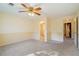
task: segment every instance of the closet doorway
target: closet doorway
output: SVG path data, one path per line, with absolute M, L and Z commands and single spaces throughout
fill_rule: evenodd
M 46 21 L 42 21 L 44 20 L 40 21 L 40 40 L 44 42 L 48 41 L 47 40 L 47 38 L 46 29 L 47 31 L 46 26 Z
M 71 38 L 71 23 L 64 23 L 64 38 Z

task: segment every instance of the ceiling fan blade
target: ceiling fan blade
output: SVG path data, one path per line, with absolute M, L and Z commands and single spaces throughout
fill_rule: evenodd
M 21 12 L 28 12 L 26 11 L 18 11 Z
M 35 9 L 32 11 L 36 13 L 41 13 L 41 10 Z
M 8 3 L 8 5 L 13 6 L 14 6 L 14 3 Z
M 26 8 L 32 7 L 30 4 L 26 3 L 21 3 L 22 6 Z
M 41 15 L 40 13 L 33 12 L 36 13 L 34 14 Z
M 28 8 L 25 4 L 21 3 L 22 6 L 26 8 Z
M 35 7 L 34 10 L 41 10 L 43 8 L 37 7 Z

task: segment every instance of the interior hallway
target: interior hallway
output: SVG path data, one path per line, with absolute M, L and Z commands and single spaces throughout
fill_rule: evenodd
M 32 39 L 24 41 L 17 43 L 13 44 L 0 47 L 0 56 L 27 56 L 29 54 L 33 54 L 31 53 L 35 54 L 35 52 L 42 51 L 44 51 L 48 53 L 48 54 L 43 55 L 45 54 L 41 54 L 37 55 L 36 53 L 36 56 L 48 56 L 50 52 L 55 52 L 58 54 L 56 55 L 63 56 L 79 56 L 79 49 L 76 48 L 73 43 L 73 40 L 68 40 L 62 43 L 57 42 L 53 41 L 46 43 L 36 40 Z M 55 54 L 51 54 L 52 56 Z

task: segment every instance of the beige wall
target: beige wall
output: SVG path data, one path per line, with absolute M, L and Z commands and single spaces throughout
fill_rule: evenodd
M 48 31 L 47 36 L 48 41 L 52 40 L 51 39 L 51 19 L 49 18 L 47 18 L 47 33 Z
M 8 44 L 17 42 L 29 39 L 35 39 L 40 40 L 39 37 L 39 32 L 40 30 L 39 29 L 40 21 L 44 19 L 45 18 L 39 17 L 35 18 L 37 17 L 33 18 L 31 16 L 29 20 L 28 16 L 24 17 L 25 16 L 21 16 L 16 14 L 16 15 L 8 13 L 4 12 L 6 13 L 2 12 L 0 12 L 0 46 Z M 66 21 L 63 22 L 64 18 L 57 19 L 47 18 L 46 17 L 47 23 L 47 36 L 48 34 L 47 39 L 50 40 L 54 40 L 58 41 L 63 42 L 63 26 L 64 22 L 68 22 Z M 74 26 L 73 24 L 72 30 L 73 32 L 71 33 L 74 33 Z M 72 23 L 74 23 L 73 20 Z
M 0 12 L 0 46 L 8 44 L 17 42 L 29 39 L 33 38 L 33 34 L 34 30 L 33 31 L 34 25 L 33 21 L 29 19 L 26 17 L 21 17 L 21 16 L 8 13 L 4 12 L 6 13 L 3 12 Z
M 57 19 L 47 18 L 47 37 L 48 41 L 55 40 L 56 41 L 63 42 L 63 19 L 61 18 L 62 19 Z
M 51 29 L 50 27 L 51 31 L 51 39 L 54 40 L 58 41 L 63 42 L 63 19 L 54 19 L 56 20 L 51 20 Z
M 75 27 L 75 16 L 65 16 L 67 17 L 63 17 L 59 19 L 51 19 L 49 20 L 48 18 L 48 39 L 62 42 L 64 41 L 64 35 L 63 37 L 64 31 L 64 23 L 66 23 L 71 22 L 72 24 L 72 31 L 71 35 L 72 33 L 72 37 L 74 40 Z
M 33 38 L 37 40 L 40 40 L 40 33 L 39 35 L 40 31 L 40 26 L 39 28 L 40 24 L 40 19 L 36 19 L 34 20 L 33 21 L 33 29 L 32 27 L 33 31 Z
M 32 25 L 33 21 L 28 19 L 26 16 L 25 18 L 17 15 L 8 14 L 4 14 L 2 19 L 0 19 L 0 20 L 2 24 L 1 25 L 0 23 L 1 27 L 0 33 L 8 33 L 21 32 L 33 32 L 32 28 L 33 26 Z M 30 26 L 31 26 L 31 27 L 30 28 Z
M 44 19 L 43 18 L 38 16 L 32 17 L 33 16 L 28 16 L 24 17 L 16 14 L 12 14 L 4 12 L 0 12 L 0 46 L 9 44 L 17 42 L 22 41 L 29 39 L 33 39 L 40 40 L 39 37 L 40 39 L 39 35 L 39 31 L 40 31 L 39 27 L 40 25 L 40 21 Z

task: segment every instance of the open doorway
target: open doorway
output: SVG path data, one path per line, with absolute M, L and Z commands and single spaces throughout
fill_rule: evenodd
M 45 21 L 40 21 L 40 40 L 44 42 L 45 42 L 46 38 L 46 25 Z
M 64 37 L 65 39 L 68 38 L 70 39 L 71 37 L 71 23 L 64 23 Z

